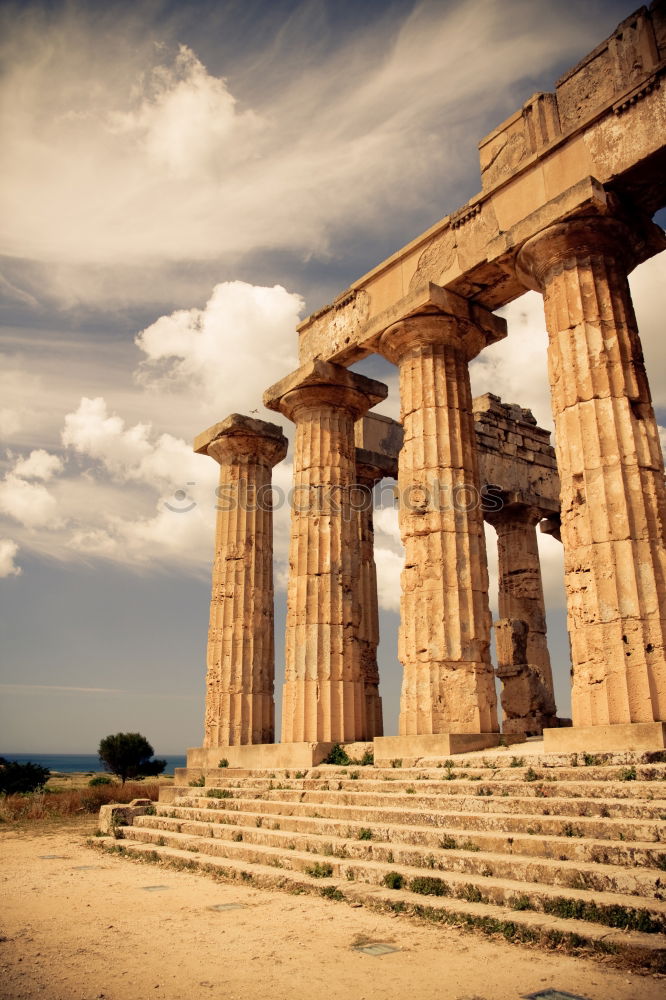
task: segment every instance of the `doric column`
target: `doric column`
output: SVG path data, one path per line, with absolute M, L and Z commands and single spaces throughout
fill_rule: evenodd
M 362 739 L 365 731 L 365 697 L 357 630 L 360 622 L 358 517 L 354 507 L 355 464 L 354 421 L 388 394 L 386 386 L 329 363 L 313 361 L 266 391 L 264 404 L 287 415 L 296 425 L 289 578 L 287 604 L 285 681 L 283 699 L 282 742 L 323 741 L 341 742 Z
M 217 495 L 217 517 L 207 654 L 207 678 L 204 747 L 273 743 L 274 739 L 274 626 L 272 544 L 271 469 L 286 456 L 287 441 L 278 425 L 234 414 L 201 434 L 194 440 L 194 451 L 213 457 L 221 466 Z
M 493 733 L 498 731 L 494 677 L 489 655 L 491 621 L 488 600 L 488 576 L 468 363 L 488 341 L 504 335 L 504 322 L 483 310 L 487 330 L 474 321 L 469 303 L 460 299 L 460 315 L 438 313 L 413 316 L 390 326 L 381 337 L 378 351 L 399 366 L 404 443 L 400 453 L 398 477 L 400 530 L 406 554 L 402 580 L 399 656 L 404 668 L 399 727 L 400 735 L 455 733 Z
M 499 592 L 498 596 L 499 616 L 500 620 L 515 620 L 524 622 L 527 628 L 524 664 L 542 681 L 545 698 L 540 693 L 538 701 L 529 712 L 528 734 L 533 735 L 547 725 L 555 724 L 556 711 L 550 657 L 547 643 L 545 606 L 536 528 L 542 517 L 542 512 L 533 507 L 518 503 L 508 503 L 500 511 L 486 512 L 485 518 L 497 531 Z
M 358 630 L 358 638 L 360 661 L 365 694 L 365 732 L 363 739 L 370 740 L 383 734 L 382 701 L 379 692 L 379 673 L 377 657 L 377 648 L 380 641 L 376 567 L 374 555 L 374 520 L 373 491 L 375 484 L 388 475 L 396 475 L 392 465 L 385 457 L 361 448 L 356 448 L 355 455 L 359 502 L 356 506 L 359 543 L 359 586 L 360 620 Z
M 617 218 L 589 216 L 554 226 L 528 241 L 518 256 L 518 274 L 527 286 L 543 291 L 549 340 L 549 369 L 562 495 L 562 535 L 573 668 L 573 720 L 576 727 L 666 721 L 666 503 L 663 460 L 627 278 L 640 246 L 636 234 Z

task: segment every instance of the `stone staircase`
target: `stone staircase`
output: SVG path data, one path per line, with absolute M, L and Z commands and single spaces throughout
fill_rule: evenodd
M 446 761 L 424 761 L 419 768 L 321 765 L 307 771 L 219 769 L 203 771 L 181 769 L 151 815 L 136 816 L 133 825 L 117 829 L 120 839 L 98 838 L 100 846 L 120 853 L 297 893 L 314 892 L 335 899 L 503 935 L 507 939 L 611 956 L 622 963 L 654 971 L 666 971 L 666 763 L 647 753 L 519 757 L 510 750 L 488 756 L 463 754 Z

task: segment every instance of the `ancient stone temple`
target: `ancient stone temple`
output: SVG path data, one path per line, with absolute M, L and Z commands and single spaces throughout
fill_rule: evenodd
M 275 742 L 272 469 L 286 456 L 287 438 L 278 424 L 233 413 L 197 437 L 194 449 L 220 466 L 211 594 L 204 738 L 153 805 L 148 799 L 101 808 L 99 847 L 166 865 L 198 870 L 238 884 L 312 894 L 351 904 L 523 940 L 660 973 L 666 971 L 663 822 L 666 811 L 666 503 L 663 462 L 627 277 L 633 267 L 666 246 L 651 217 L 666 201 L 666 5 L 637 10 L 547 94 L 537 94 L 480 143 L 482 192 L 356 282 L 332 304 L 299 326 L 299 369 L 266 390 L 264 404 L 293 428 L 293 477 L 281 737 Z M 494 311 L 530 288 L 543 294 L 556 444 L 519 401 L 470 394 L 469 363 L 492 343 L 512 333 Z M 404 552 L 398 650 L 402 679 L 399 714 L 387 718 L 377 653 L 380 635 L 373 537 L 374 499 L 394 489 Z M 563 546 L 571 664 L 551 664 L 538 539 L 546 531 Z M 400 422 L 374 412 L 387 387 L 350 369 L 372 352 L 387 358 L 400 375 Z M 571 672 L 573 725 L 557 717 L 552 667 Z M 498 544 L 497 594 L 490 593 L 485 537 Z
M 504 739 L 544 733 L 546 749 L 663 747 L 666 733 L 666 501 L 663 461 L 627 276 L 638 263 L 666 247 L 666 238 L 650 218 L 666 201 L 666 108 L 662 81 L 666 62 L 666 19 L 662 3 L 636 13 L 546 94 L 537 94 L 480 143 L 482 191 L 365 276 L 298 327 L 300 368 L 265 391 L 264 404 L 294 424 L 294 476 L 286 629 L 286 660 L 280 745 L 274 744 L 273 699 L 274 669 L 271 468 L 285 456 L 286 440 L 277 425 L 233 415 L 200 436 L 194 447 L 220 463 L 220 486 L 234 501 L 219 506 L 210 619 L 205 739 L 189 758 L 194 766 L 231 754 L 236 762 L 316 760 L 330 744 L 374 740 L 381 757 L 489 748 L 501 739 L 494 677 L 501 679 Z M 490 395 L 472 401 L 468 364 L 489 345 L 512 333 L 494 311 L 528 289 L 544 295 L 556 447 L 521 406 Z M 385 737 L 377 662 L 378 622 L 371 501 L 371 488 L 385 476 L 396 477 L 400 531 L 405 553 L 398 655 L 403 673 L 397 737 Z M 537 543 L 539 529 L 553 533 L 563 544 L 571 656 L 573 726 L 558 726 Z M 351 371 L 349 365 L 375 352 L 399 370 L 401 423 L 374 416 L 371 411 L 386 395 L 386 386 Z M 495 624 L 497 667 L 493 668 L 484 521 L 496 530 L 499 556 L 499 619 Z

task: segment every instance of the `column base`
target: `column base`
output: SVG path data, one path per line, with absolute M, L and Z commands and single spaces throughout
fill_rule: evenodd
M 320 764 L 328 755 L 334 746 L 332 742 L 299 742 L 291 743 L 222 746 L 210 748 L 189 748 L 187 752 L 187 768 L 218 768 L 220 760 L 228 760 L 228 767 L 251 769 L 309 768 Z
M 544 753 L 580 752 L 594 751 L 655 750 L 666 748 L 666 722 L 619 724 L 599 726 L 544 729 Z
M 408 735 L 393 737 L 377 737 L 374 741 L 375 760 L 445 756 L 488 749 L 504 744 L 525 742 L 525 734 L 475 733 L 443 733 L 437 734 Z

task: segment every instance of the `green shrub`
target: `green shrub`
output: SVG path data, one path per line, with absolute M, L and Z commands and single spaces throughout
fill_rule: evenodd
M 415 893 L 426 895 L 444 896 L 450 894 L 450 890 L 447 884 L 438 878 L 430 876 L 419 876 L 411 880 L 409 887 Z
M 621 770 L 618 776 L 620 781 L 635 781 L 637 778 L 637 772 L 635 766 L 630 766 L 632 767 L 625 768 Z
M 88 783 L 89 787 L 95 787 L 112 784 L 113 780 L 107 775 L 100 775 L 92 778 Z
M 403 888 L 405 881 L 404 876 L 397 872 L 392 871 L 385 874 L 383 878 L 383 885 L 390 889 L 398 890 Z
M 15 761 L 10 761 L 0 758 L 0 793 L 8 795 L 27 793 L 43 788 L 50 776 L 50 770 L 39 765 L 29 762 L 21 764 Z
M 227 799 L 232 797 L 232 794 L 230 790 L 226 789 L 211 788 L 206 791 L 207 797 L 221 799 Z
M 205 787 L 205 776 L 201 774 L 198 778 L 190 781 L 189 784 L 190 787 Z
M 229 762 L 227 758 L 221 758 L 218 764 L 218 768 L 228 768 L 229 766 Z
M 524 776 L 524 781 L 528 782 L 532 782 L 536 781 L 540 779 L 540 775 L 531 767 L 529 767 L 526 772 Z
M 332 876 L 333 872 L 333 866 L 327 863 L 316 862 L 314 865 L 305 868 L 305 873 L 314 878 L 327 878 Z
M 391 760 L 391 767 L 394 768 L 401 768 L 402 766 L 402 758 L 396 758 Z
M 340 743 L 336 743 L 331 750 L 323 762 L 324 764 L 343 765 L 348 765 L 352 763 L 351 759 Z
M 373 833 L 371 829 L 365 828 L 361 828 L 358 833 L 357 838 L 359 840 L 371 840 L 373 837 Z

